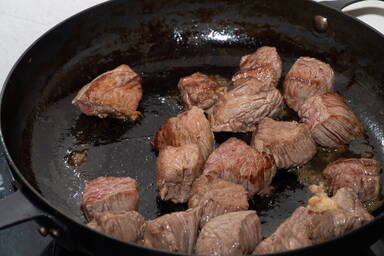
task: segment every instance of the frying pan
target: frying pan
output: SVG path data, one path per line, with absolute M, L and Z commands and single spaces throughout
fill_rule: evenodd
M 155 154 L 149 144 L 157 130 L 164 121 L 182 111 L 176 87 L 179 78 L 197 71 L 230 77 L 236 70 L 240 57 L 263 45 L 276 46 L 283 60 L 285 75 L 295 58 L 305 55 L 316 57 L 331 64 L 336 72 L 336 91 L 342 94 L 353 110 L 358 114 L 365 126 L 367 143 L 373 146 L 375 158 L 383 164 L 384 108 L 384 72 L 384 38 L 373 29 L 338 11 L 352 1 L 332 1 L 332 8 L 309 1 L 301 0 L 279 1 L 245 0 L 239 1 L 177 0 L 133 1 L 110 1 L 81 12 L 53 28 L 34 43 L 15 64 L 4 85 L 1 97 L 1 138 L 18 191 L 0 202 L 0 227 L 4 228 L 34 218 L 40 225 L 39 232 L 43 235 L 50 234 L 63 246 L 70 250 L 95 255 L 176 255 L 171 253 L 122 242 L 86 227 L 79 206 L 84 182 L 99 176 L 130 176 L 140 181 L 140 212 L 149 219 L 165 213 L 185 209 L 186 205 L 176 205 L 158 200 L 155 182 Z M 144 96 L 139 107 L 143 117 L 135 124 L 119 120 L 88 117 L 80 113 L 70 102 L 79 89 L 97 75 L 122 63 L 128 64 L 143 77 Z M 266 237 L 301 204 L 305 204 L 309 195 L 306 188 L 298 183 L 296 177 L 288 171 L 281 171 L 273 183 L 277 190 L 274 196 L 266 201 L 255 199 L 252 203 L 263 221 L 263 232 Z M 310 247 L 280 253 L 275 255 L 312 255 L 343 250 L 347 247 L 370 245 L 381 236 L 384 223 L 383 211 L 378 210 L 374 221 L 341 237 Z M 70 166 L 67 160 L 70 152 L 86 150 L 87 161 L 79 167 Z M 234 134 L 216 134 L 216 141 L 220 143 Z

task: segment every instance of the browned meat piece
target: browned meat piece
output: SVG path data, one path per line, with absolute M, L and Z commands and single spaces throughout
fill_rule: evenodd
M 208 117 L 214 132 L 226 131 L 229 132 L 242 132 L 255 131 L 257 123 L 265 117 L 269 116 L 273 116 L 280 112 L 283 99 L 280 93 L 275 87 L 281 75 L 281 60 L 277 53 L 275 48 L 271 47 L 261 47 L 255 53 L 242 57 L 240 64 L 240 71 L 234 75 L 232 79 L 235 88 L 226 94 L 210 109 Z
M 342 209 L 342 213 L 333 214 L 333 220 L 335 228 L 335 236 L 339 236 L 344 234 L 359 227 L 368 222 L 374 219 L 374 217 L 368 213 L 361 203 L 361 202 L 355 192 L 349 188 L 340 188 L 332 198 L 333 201 L 338 205 L 339 209 Z
M 195 179 L 201 175 L 204 160 L 200 152 L 199 147 L 195 144 L 188 144 L 178 147 L 167 146 L 161 150 L 157 159 L 157 186 L 159 190 L 161 199 L 164 200 L 170 200 L 175 203 L 184 203 L 188 201 L 191 196 L 192 185 Z
M 166 121 L 159 129 L 155 137 L 153 145 L 155 150 L 158 151 L 162 150 L 166 145 L 177 147 L 187 144 L 197 144 L 205 161 L 214 148 L 214 136 L 211 130 L 210 125 L 203 112 L 200 108 L 192 107 L 191 109 L 176 116 Z
M 237 212 L 228 213 L 214 218 L 204 226 L 200 233 L 196 243 L 196 254 L 203 255 L 239 256 L 252 253 L 256 246 L 262 240 L 261 229 L 261 223 L 255 211 L 239 211 Z
M 236 211 L 247 210 L 249 206 L 248 203 L 247 193 L 243 186 L 222 180 L 222 179 L 206 175 L 202 175 L 193 183 L 192 190 L 193 195 L 188 203 L 189 208 L 201 207 L 202 211 L 202 216 L 200 222 L 200 227 L 203 227 L 211 219 L 222 214 Z
M 81 207 L 87 219 L 92 220 L 97 214 L 112 211 L 126 211 L 137 210 L 139 199 L 139 190 L 138 183 L 133 179 L 129 177 L 99 177 L 91 181 L 86 182 Z
M 306 57 L 299 57 L 285 77 L 283 86 L 284 90 L 284 98 L 288 106 L 296 111 L 297 111 L 307 98 L 314 96 L 321 95 L 327 92 L 333 91 L 334 73 L 331 66 L 314 58 Z
M 164 250 L 172 252 L 188 253 L 192 253 L 196 242 L 198 229 L 200 218 L 200 208 L 194 208 L 186 211 L 173 213 L 164 215 L 153 220 L 147 221 L 144 227 L 144 245 L 150 247 Z
M 363 128 L 359 119 L 345 103 L 342 97 L 335 93 L 326 93 L 320 96 L 315 96 L 307 99 L 300 109 L 299 111 L 299 115 L 302 119 L 309 127 L 313 138 L 319 144 L 326 147 L 335 147 L 349 143 L 358 136 L 363 135 Z
M 258 152 L 244 142 L 236 138 L 230 138 L 216 149 L 209 157 L 205 164 L 203 174 L 221 178 L 227 181 L 242 185 L 247 190 L 250 198 L 251 197 L 256 194 L 267 194 L 270 190 L 270 184 L 276 172 L 276 168 L 273 157 L 264 152 Z
M 249 84 L 245 84 L 234 89 L 221 98 L 221 100 L 214 105 L 208 115 L 208 118 L 211 124 L 212 131 L 217 132 L 223 131 L 232 132 L 244 132 L 253 131 L 256 129 L 257 123 L 265 117 L 274 116 L 280 112 L 283 100 L 280 92 L 276 89 L 264 90 L 262 86 L 250 86 Z M 256 82 L 260 84 L 262 82 Z
M 130 211 L 126 212 L 108 212 L 96 215 L 94 219 L 86 225 L 96 230 L 114 237 L 127 242 L 131 242 L 135 243 L 142 239 L 142 227 L 145 221 L 144 217 L 136 211 Z
M 72 102 L 75 105 L 85 114 L 90 116 L 94 115 L 103 118 L 108 116 L 120 119 L 128 118 L 133 121 L 139 117 L 140 112 L 136 111 L 142 96 L 141 78 L 127 65 L 121 65 L 116 68 L 100 75 L 82 88 Z
M 380 166 L 379 162 L 373 159 L 369 159 L 363 158 L 359 159 L 353 158 L 348 159 L 340 159 L 329 164 L 328 165 L 323 172 L 327 181 L 328 191 L 335 194 L 340 188 L 346 187 L 350 188 L 357 193 L 358 196 L 361 201 L 367 201 L 377 199 L 380 192 Z
M 226 88 L 221 86 L 214 80 L 208 76 L 204 74 L 198 72 L 189 76 L 181 78 L 178 84 L 178 87 L 182 98 L 187 107 L 190 108 L 193 106 L 196 106 L 205 110 L 206 110 L 213 106 L 221 95 L 222 95 L 226 92 Z
M 276 48 L 272 47 L 265 46 L 259 48 L 256 52 L 242 57 L 240 63 L 240 71 L 235 74 L 232 79 L 235 87 L 240 86 L 246 83 L 249 84 L 253 83 L 255 79 L 264 83 L 265 88 L 271 89 L 276 86 L 281 75 L 282 69 L 282 63 L 280 58 L 276 50 Z
M 276 121 L 270 118 L 264 118 L 259 124 L 257 129 L 253 134 L 251 145 L 254 148 L 258 151 L 267 153 L 273 155 L 277 168 L 288 168 L 294 166 L 301 165 L 309 161 L 316 153 L 316 145 L 311 136 L 310 131 L 306 125 L 302 123 L 281 121 Z
M 311 190 L 317 194 L 309 199 L 308 206 L 297 208 L 291 216 L 287 220 L 282 223 L 274 233 L 259 244 L 254 252 L 256 254 L 263 254 L 272 253 L 295 249 L 316 244 L 346 233 L 374 219 L 363 207 L 356 194 L 348 188 L 343 188 L 338 191 L 334 197 L 330 198 L 324 193 L 320 187 L 316 186 L 310 186 Z

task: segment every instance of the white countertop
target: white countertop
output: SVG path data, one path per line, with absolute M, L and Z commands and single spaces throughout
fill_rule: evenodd
M 0 0 L 0 86 L 2 86 L 6 77 L 13 65 L 21 54 L 40 36 L 49 29 L 63 20 L 91 6 L 104 2 L 104 0 L 70 0 L 66 1 L 60 0 Z M 359 18 L 374 27 L 384 34 L 384 1 L 365 1 L 351 5 L 344 9 L 349 14 Z

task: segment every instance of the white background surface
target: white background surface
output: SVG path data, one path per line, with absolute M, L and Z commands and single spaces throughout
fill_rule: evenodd
M 104 2 L 103 0 L 10 0 L 0 0 L 0 88 L 13 65 L 21 54 L 40 36 L 49 29 L 63 20 L 91 6 Z M 359 18 L 368 23 L 383 33 L 384 33 L 384 2 L 380 1 L 363 1 L 363 2 L 355 4 L 344 9 L 348 13 Z

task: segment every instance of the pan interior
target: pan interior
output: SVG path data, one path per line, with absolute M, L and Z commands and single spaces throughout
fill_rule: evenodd
M 162 214 L 178 210 L 184 210 L 187 206 L 163 202 L 159 200 L 155 182 L 156 178 L 156 156 L 151 147 L 151 143 L 156 132 L 163 122 L 184 110 L 176 89 L 179 78 L 197 71 L 209 74 L 219 74 L 228 78 L 235 72 L 237 66 L 229 66 L 207 65 L 203 62 L 189 67 L 180 67 L 176 65 L 170 69 L 150 72 L 140 72 L 143 78 L 144 96 L 139 108 L 143 115 L 137 123 L 133 123 L 109 118 L 103 119 L 83 115 L 70 103 L 76 92 L 69 94 L 46 107 L 38 116 L 33 124 L 31 140 L 31 167 L 34 172 L 37 184 L 42 194 L 59 208 L 81 221 L 83 216 L 80 210 L 81 195 L 85 181 L 101 176 L 131 176 L 140 182 L 140 212 L 147 218 L 154 218 Z M 287 218 L 297 206 L 305 204 L 309 195 L 307 187 L 300 184 L 292 171 L 281 170 L 273 181 L 276 191 L 271 198 L 256 198 L 251 202 L 252 208 L 257 210 L 263 222 L 263 228 L 265 235 L 273 231 L 277 225 Z M 373 141 L 381 138 L 376 136 L 378 131 L 370 131 L 374 136 L 367 136 L 368 140 L 361 138 L 358 148 L 340 155 L 346 157 L 351 156 L 360 157 L 360 153 L 365 153 L 364 145 L 370 148 L 368 141 Z M 74 167 L 68 163 L 68 156 L 73 152 L 80 152 L 87 151 L 86 162 L 79 167 Z M 216 133 L 216 139 L 219 144 L 232 136 L 237 136 L 249 142 L 250 134 Z M 336 89 L 343 94 L 343 87 L 349 83 L 348 79 L 341 73 L 336 73 Z M 297 56 L 293 50 L 288 54 L 281 54 L 285 67 L 285 74 Z M 243 47 L 243 52 L 238 56 L 233 56 L 233 62 L 238 63 L 240 56 L 253 50 Z M 320 152 L 313 161 L 324 165 L 323 157 Z M 160 66 L 170 67 L 172 61 L 164 61 Z M 134 70 L 143 70 L 143 67 L 135 66 Z M 367 120 L 366 125 L 373 121 Z M 238 47 L 236 51 L 240 52 Z
M 348 103 L 365 124 L 366 138 L 360 138 L 359 146 L 372 147 L 374 156 L 383 163 L 383 117 L 384 101 L 381 86 L 367 70 L 364 61 L 352 63 L 353 57 L 344 45 L 326 35 L 311 32 L 308 24 L 301 26 L 282 19 L 267 15 L 274 7 L 272 3 L 269 10 L 265 10 L 263 4 L 255 1 L 254 5 L 265 12 L 238 12 L 239 7 L 228 8 L 229 2 L 224 1 L 218 5 L 212 6 L 202 1 L 204 5 L 184 6 L 187 14 L 179 14 L 180 10 L 164 9 L 159 16 L 169 18 L 152 18 L 148 21 L 142 18 L 140 23 L 128 23 L 123 11 L 112 14 L 111 25 L 102 25 L 102 19 L 94 21 L 100 25 L 98 34 L 80 34 L 85 29 L 92 30 L 85 25 L 77 30 L 67 24 L 69 39 L 63 43 L 61 54 L 56 62 L 46 56 L 45 74 L 40 74 L 38 98 L 32 99 L 37 93 L 25 97 L 36 104 L 29 111 L 24 110 L 27 122 L 23 130 L 23 139 L 20 164 L 23 173 L 34 186 L 56 207 L 80 222 L 84 221 L 80 208 L 81 194 L 85 181 L 101 176 L 130 176 L 140 182 L 140 212 L 147 218 L 152 218 L 168 212 L 185 209 L 187 205 L 177 205 L 159 201 L 155 181 L 156 172 L 155 165 L 156 156 L 150 146 L 156 132 L 163 122 L 183 110 L 176 87 L 179 78 L 198 71 L 230 78 L 236 70 L 241 56 L 252 52 L 261 45 L 276 46 L 284 64 L 281 82 L 295 59 L 300 56 L 313 56 L 331 64 L 336 72 L 335 90 L 342 94 Z M 135 124 L 108 118 L 104 119 L 82 115 L 71 103 L 77 91 L 94 77 L 122 63 L 126 63 L 142 76 L 144 95 L 139 107 L 142 116 Z M 251 203 L 252 208 L 257 210 L 262 220 L 264 236 L 268 235 L 300 205 L 306 204 L 309 194 L 306 187 L 300 184 L 292 172 L 281 170 L 273 182 L 277 192 L 270 198 L 265 199 L 255 198 Z M 78 168 L 68 164 L 68 157 L 72 151 L 85 151 L 87 155 L 85 163 Z M 250 134 L 215 134 L 218 143 L 231 136 L 238 136 L 246 140 Z M 353 149 L 346 152 L 344 156 L 359 156 L 365 149 Z M 149 12 L 148 18 L 159 8 L 155 6 Z M 74 39 L 79 45 L 67 51 L 74 43 Z M 296 22 L 303 22 L 302 18 L 298 16 Z M 111 13 L 118 9 L 110 8 Z M 72 23 L 82 21 L 74 19 Z M 97 17 L 97 10 L 92 13 Z M 71 27 L 75 32 L 69 32 Z

